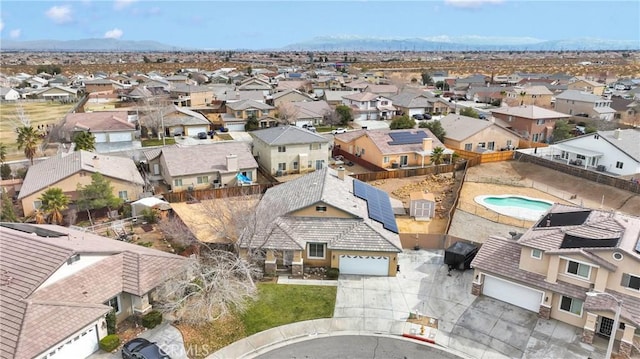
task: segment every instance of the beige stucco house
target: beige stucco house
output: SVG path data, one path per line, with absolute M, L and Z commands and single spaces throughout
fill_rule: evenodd
M 610 121 L 614 119 L 616 111 L 611 106 L 611 100 L 602 97 L 591 93 L 575 90 L 567 90 L 556 96 L 555 105 L 555 110 L 567 114 L 575 116 L 580 116 Z
M 265 252 L 265 272 L 273 274 L 279 269 L 290 268 L 293 275 L 302 275 L 305 266 L 339 268 L 341 274 L 395 276 L 397 271 L 397 254 L 402 251 L 394 215 L 388 195 L 379 189 L 345 175 L 345 169 L 322 169 L 271 188 L 266 192 L 257 207 L 256 226 L 245 231 L 240 243 L 241 253 L 245 255 L 256 250 Z M 378 210 L 370 210 L 371 206 Z
M 534 85 L 532 86 L 518 86 L 511 89 L 505 93 L 505 102 L 510 106 L 521 106 L 525 105 L 536 106 L 546 108 L 552 108 L 552 101 L 553 93 L 546 86 L 540 85 Z
M 619 342 L 618 353 L 629 355 L 633 341 L 640 339 L 640 230 L 640 218 L 620 213 L 559 204 L 555 204 L 541 219 L 518 239 L 491 237 L 484 243 L 471 265 L 474 269 L 473 294 L 489 296 L 538 313 L 541 318 L 552 318 L 583 329 L 582 342 L 591 343 L 595 335 L 608 337 L 613 334 Z M 620 325 L 613 329 L 613 318 L 618 306 L 612 296 L 622 303 Z M 587 292 L 603 293 L 588 297 Z
M 25 178 L 18 197 L 21 202 L 25 217 L 31 216 L 42 204 L 39 198 L 47 189 L 54 187 L 62 189 L 63 193 L 69 196 L 72 202 L 77 199 L 78 186 L 85 186 L 91 183 L 93 173 L 99 173 L 109 180 L 113 189 L 113 194 L 125 201 L 138 200 L 143 191 L 145 183 L 132 159 L 124 157 L 104 155 L 81 150 L 70 153 L 63 153 L 40 162 L 30 167 Z
M 602 96 L 606 85 L 605 84 L 594 81 L 584 79 L 580 79 L 570 83 L 567 86 L 568 89 L 591 93 L 595 95 Z
M 326 167 L 330 155 L 328 139 L 318 134 L 296 126 L 278 126 L 250 132 L 253 139 L 253 147 L 252 151 L 259 164 L 273 175 L 283 175 L 295 173 L 305 173 Z
M 444 145 L 451 149 L 478 152 L 495 151 L 513 149 L 518 146 L 519 139 L 521 138 L 517 133 L 502 127 L 490 120 L 483 120 L 454 114 L 450 114 L 439 120 L 445 132 L 444 141 Z
M 183 83 L 172 83 L 170 91 L 170 97 L 173 103 L 181 107 L 205 107 L 212 102 L 214 96 L 213 91 L 205 86 L 191 85 Z

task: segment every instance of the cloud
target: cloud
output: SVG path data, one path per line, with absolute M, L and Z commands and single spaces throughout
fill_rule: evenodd
M 15 30 L 11 30 L 9 36 L 11 37 L 9 38 L 15 39 L 19 38 L 21 34 L 21 29 L 13 29 Z
M 1 31 L 3 30 L 5 25 L 3 21 L 0 19 L 0 31 Z
M 104 38 L 117 39 L 118 39 L 123 36 L 123 32 L 121 29 L 115 28 L 113 29 L 108 31 L 104 33 Z
M 72 21 L 72 8 L 68 5 L 64 5 L 62 6 L 54 6 L 47 10 L 45 14 L 50 19 L 54 22 L 60 24 L 67 23 Z
M 444 4 L 460 8 L 478 8 L 486 4 L 499 4 L 504 2 L 504 0 L 444 0 Z
M 117 10 L 121 10 L 127 7 L 136 1 L 137 0 L 115 0 L 114 3 L 114 9 Z

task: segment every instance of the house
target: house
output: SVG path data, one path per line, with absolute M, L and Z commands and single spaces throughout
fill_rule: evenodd
M 621 124 L 637 125 L 640 124 L 640 101 L 635 101 L 630 99 L 626 99 L 618 96 L 613 96 L 610 98 L 611 102 L 610 107 L 614 109 L 616 112 L 614 116 L 614 120 Z
M 369 84 L 363 91 L 368 92 L 376 94 L 380 96 L 387 97 L 389 97 L 398 94 L 399 89 L 396 85 L 388 84 Z
M 552 108 L 552 102 L 553 92 L 549 90 L 546 86 L 540 85 L 535 85 L 533 86 L 521 86 L 514 87 L 510 90 L 506 91 L 505 96 L 505 102 L 510 106 L 519 106 L 528 105 L 548 108 Z
M 325 137 L 296 126 L 280 126 L 253 131 L 250 134 L 253 139 L 253 155 L 261 166 L 272 174 L 278 176 L 293 173 L 303 173 L 324 168 L 328 162 L 330 153 L 329 148 L 329 140 Z
M 266 93 L 271 93 L 272 89 L 273 89 L 272 85 L 268 82 L 257 78 L 248 78 L 243 81 L 237 86 L 237 90 L 242 91 L 260 91 Z
M 574 90 L 567 90 L 556 96 L 555 105 L 555 110 L 567 114 L 577 116 L 581 116 L 609 121 L 613 120 L 616 112 L 613 108 L 610 107 L 611 101 L 600 96 L 585 92 Z
M 313 87 L 311 81 L 307 80 L 284 80 L 282 81 L 278 81 L 277 85 L 275 90 L 279 92 L 290 90 L 297 90 L 306 93 L 312 90 Z
M 568 84 L 567 87 L 570 90 L 575 90 L 583 92 L 587 92 L 598 96 L 602 96 L 606 85 L 602 83 L 597 83 L 599 82 L 583 79 L 578 80 Z
M 380 96 L 376 94 L 368 92 L 363 92 L 350 95 L 346 95 L 342 97 L 342 104 L 352 108 L 354 120 L 385 120 L 390 119 L 396 114 L 396 109 L 392 104 L 392 100 L 388 98 Z
M 183 83 L 172 83 L 169 91 L 171 100 L 180 107 L 206 107 L 214 99 L 213 91 L 205 86 L 190 85 Z
M 431 192 L 421 191 L 419 192 L 414 192 L 410 193 L 409 203 L 410 215 L 412 217 L 417 221 L 427 221 L 435 216 L 435 210 L 436 202 L 434 194 Z
M 175 104 L 164 109 L 161 114 L 162 120 L 162 125 L 165 130 L 165 136 L 169 137 L 174 136 L 185 136 L 194 137 L 201 132 L 208 132 L 211 126 L 211 122 L 203 114 L 186 108 L 180 107 Z M 147 115 L 142 118 L 142 123 L 153 121 L 153 115 Z
M 101 112 L 79 113 L 70 113 L 66 115 L 60 133 L 66 142 L 72 142 L 76 133 L 81 132 L 89 132 L 94 135 L 96 152 L 101 153 L 128 150 L 141 147 L 140 141 L 136 141 L 136 126 L 132 123 L 128 122 L 128 116 L 127 112 L 121 111 L 99 111 Z
M 112 80 L 108 79 L 97 79 L 91 80 L 84 81 L 85 91 L 86 93 L 103 92 L 109 92 L 113 91 L 117 88 L 119 88 L 115 86 L 120 84 Z
M 421 92 L 403 91 L 396 95 L 390 97 L 398 112 L 411 117 L 418 114 L 431 114 L 433 107 L 433 103 L 429 96 Z
M 488 121 L 460 115 L 450 114 L 439 120 L 441 125 L 445 131 L 444 141 L 444 145 L 451 149 L 477 152 L 494 151 L 509 149 L 513 149 L 518 146 L 519 141 L 521 137 L 516 133 L 497 124 L 493 121 Z
M 137 200 L 142 193 L 145 184 L 132 158 L 104 155 L 80 150 L 73 152 L 60 154 L 37 163 L 30 167 L 27 173 L 18 197 L 21 202 L 24 215 L 29 218 L 42 204 L 39 198 L 46 190 L 52 187 L 60 188 L 74 202 L 78 196 L 78 186 L 85 186 L 91 183 L 93 173 L 100 173 L 112 183 L 113 195 L 126 201 Z
M 486 103 L 490 104 L 493 103 L 500 104 L 505 97 L 507 96 L 507 92 L 511 90 L 511 87 L 495 86 L 479 86 L 469 88 L 466 93 L 466 98 L 471 101 L 478 103 Z
M 106 314 L 115 310 L 117 322 L 121 322 L 129 316 L 148 313 L 153 307 L 151 303 L 156 297 L 156 288 L 161 285 L 167 272 L 180 270 L 189 259 L 183 257 L 134 244 L 102 237 L 92 233 L 54 225 L 36 225 L 20 223 L 0 223 L 0 270 L 2 274 L 2 294 L 0 298 L 0 326 L 2 330 L 0 349 L 3 358 L 27 359 L 36 358 L 86 358 L 99 349 L 98 341 L 107 335 Z
M 14 89 L 9 87 L 0 87 L 0 100 L 9 101 L 14 101 L 19 99 L 20 97 L 20 93 Z
M 339 268 L 341 274 L 395 276 L 397 271 L 397 254 L 402 251 L 395 219 L 387 193 L 365 183 L 345 175 L 343 167 L 337 170 L 325 168 L 268 189 L 257 206 L 255 227 L 243 232 L 240 242 L 241 255 L 247 255 L 250 249 L 266 251 L 265 272 L 274 274 L 278 268 L 290 268 L 293 275 L 302 275 L 305 267 L 326 267 Z
M 182 147 L 173 146 L 162 148 L 158 158 L 159 172 L 164 181 L 170 186 L 171 191 L 176 192 L 194 189 L 214 188 L 241 185 L 237 178 L 239 174 L 254 182 L 257 178 L 257 171 L 258 165 L 253 156 L 248 144 L 243 142 L 222 142 L 220 143 L 197 145 Z
M 271 101 L 269 101 L 269 104 L 277 107 L 278 106 L 283 103 L 310 101 L 314 100 L 308 95 L 297 90 L 293 89 L 289 89 L 283 91 L 277 92 L 271 95 Z
M 574 164 L 589 169 L 606 172 L 613 175 L 624 176 L 640 174 L 640 129 L 618 129 L 611 131 L 600 131 L 557 142 L 550 146 L 554 159 L 569 164 Z
M 323 125 L 325 117 L 333 111 L 327 102 L 323 100 L 318 101 L 302 102 L 291 102 L 289 105 L 291 108 L 295 118 L 295 126 L 303 126 L 304 124 L 313 125 Z
M 570 118 L 571 116 L 551 110 L 546 109 L 536 106 L 525 105 L 514 107 L 503 107 L 491 110 L 492 115 L 508 124 L 509 128 L 516 132 L 529 141 L 538 142 L 548 142 L 551 138 L 556 121 Z
M 606 336 L 614 335 L 620 342 L 618 352 L 624 356 L 630 355 L 632 341 L 640 339 L 637 330 L 640 326 L 640 239 L 640 218 L 620 213 L 559 204 L 554 204 L 548 212 L 518 239 L 496 237 L 492 236 L 483 244 L 471 265 L 474 269 L 474 280 L 472 284 L 472 294 L 492 297 L 537 313 L 540 318 L 551 318 L 583 329 L 582 342 L 591 343 L 595 334 Z M 610 296 L 621 301 L 620 326 L 612 330 L 613 318 L 617 310 L 616 302 Z M 607 293 L 588 297 L 586 292 Z
M 403 167 L 423 167 L 431 163 L 431 155 L 434 148 L 440 147 L 444 148 L 443 144 L 427 129 L 395 130 L 381 129 L 383 130 L 362 130 L 352 131 L 334 136 L 334 145 L 341 150 L 356 156 L 380 168 L 389 169 Z M 445 150 L 445 154 L 453 154 L 452 150 Z
M 29 87 L 39 89 L 44 87 L 48 85 L 48 81 L 45 79 L 38 76 L 34 76 L 26 80 L 27 84 L 28 82 Z
M 231 102 L 227 102 L 226 107 L 227 113 L 222 116 L 226 128 L 227 128 L 231 131 L 244 131 L 245 121 L 251 117 L 259 118 L 265 116 L 275 117 L 276 112 L 275 107 L 264 103 L 253 100 L 240 100 L 242 101 Z
M 351 95 L 359 93 L 359 91 L 334 90 L 322 90 L 322 98 L 328 103 L 332 106 L 342 105 L 342 97 L 346 95 Z

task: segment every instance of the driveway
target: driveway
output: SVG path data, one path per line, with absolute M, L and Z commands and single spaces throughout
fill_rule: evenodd
M 155 328 L 142 332 L 138 337 L 146 338 L 150 341 L 155 343 L 174 359 L 188 359 L 182 335 L 179 330 L 167 322 L 164 322 Z M 116 359 L 121 358 L 121 351 L 119 350 L 109 353 L 100 350 L 87 358 L 92 359 Z
M 553 320 L 539 320 L 536 313 L 487 297 L 476 297 L 470 294 L 473 271 L 448 271 L 443 262 L 444 251 L 406 250 L 399 255 L 400 273 L 395 277 L 372 277 L 343 275 L 339 278 L 334 318 L 359 318 L 365 327 L 375 328 L 377 321 L 388 319 L 406 321 L 410 312 L 438 319 L 438 331 L 435 340 L 438 344 L 474 358 L 574 358 L 603 357 L 606 342 L 597 342 L 598 348 L 580 342 L 581 329 Z

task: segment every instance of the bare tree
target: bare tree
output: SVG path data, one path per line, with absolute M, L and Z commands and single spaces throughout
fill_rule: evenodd
M 284 123 L 288 125 L 293 124 L 294 126 L 299 116 L 299 108 L 290 102 L 283 102 L 275 106 L 278 114 L 278 118 Z
M 323 116 L 323 121 L 325 125 L 330 125 L 331 129 L 335 126 L 341 125 L 342 121 L 342 118 L 337 114 L 335 110 L 332 109 L 325 112 Z
M 165 135 L 164 130 L 164 118 L 170 109 L 170 102 L 168 98 L 164 96 L 152 96 L 150 97 L 146 97 L 142 99 L 140 107 L 143 114 L 140 120 L 140 124 L 151 131 L 151 136 L 161 139 Z

